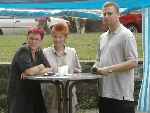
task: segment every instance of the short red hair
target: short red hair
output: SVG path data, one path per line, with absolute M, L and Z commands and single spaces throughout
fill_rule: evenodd
M 68 32 L 69 30 L 67 25 L 62 23 L 57 23 L 59 24 L 55 24 L 52 28 L 52 35 L 54 33 L 58 33 L 58 32 L 62 34 L 66 37 L 68 34 Z
M 38 26 L 33 26 L 29 28 L 28 31 L 28 37 L 30 33 L 39 34 L 41 35 L 41 39 L 45 38 L 44 37 L 44 32 L 43 28 L 42 28 Z

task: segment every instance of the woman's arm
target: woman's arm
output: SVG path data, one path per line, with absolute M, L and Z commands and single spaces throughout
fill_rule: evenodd
M 36 56 L 37 54 L 37 63 L 35 64 L 39 64 L 35 66 L 34 61 L 31 55 L 31 53 L 29 49 L 26 45 L 24 45 L 17 51 L 16 58 L 16 62 L 17 62 L 21 72 L 24 72 L 21 74 L 21 78 L 23 78 L 27 76 L 27 75 L 32 76 L 42 74 L 44 73 L 53 71 L 55 69 L 51 68 L 51 67 L 49 63 L 45 57 L 41 48 L 39 48 L 39 51 L 38 49 Z
M 53 68 L 47 67 L 46 69 L 45 66 L 42 64 L 35 66 L 31 68 L 27 69 L 24 71 L 27 75 L 32 76 L 42 74 L 44 73 L 53 71 Z
M 26 76 L 31 76 L 40 75 L 47 72 L 53 72 L 54 70 L 54 68 L 53 67 L 49 68 L 45 68 L 43 64 L 42 64 L 35 66 L 32 68 L 24 70 L 26 71 L 21 74 L 21 79 L 25 79 L 28 77 Z

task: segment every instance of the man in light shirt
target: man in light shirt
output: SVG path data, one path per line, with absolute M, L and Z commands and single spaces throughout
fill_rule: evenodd
M 75 17 L 74 20 L 76 24 L 77 34 L 84 34 L 85 30 L 86 19 L 77 17 Z
M 43 28 L 47 33 L 48 34 L 52 33 L 51 32 L 51 31 L 47 24 L 47 20 L 48 22 L 52 22 L 51 21 L 50 17 L 37 17 L 39 18 L 35 18 L 35 21 L 39 22 L 38 23 L 37 27 L 38 26 L 39 26 Z
M 103 5 L 102 9 L 103 19 L 105 23 L 108 26 L 109 30 L 101 35 L 98 42 L 98 48 L 95 65 L 94 63 L 92 70 L 92 73 L 103 75 L 103 76 L 99 81 L 99 93 L 98 91 L 99 99 L 99 112 L 102 113 L 135 113 L 134 106 L 135 108 L 134 101 L 134 70 L 138 65 L 138 55 L 137 48 L 136 39 L 133 33 L 128 29 L 121 24 L 119 20 L 120 14 L 119 10 L 119 6 L 116 3 L 112 2 L 107 2 Z M 93 70 L 93 68 L 97 68 Z

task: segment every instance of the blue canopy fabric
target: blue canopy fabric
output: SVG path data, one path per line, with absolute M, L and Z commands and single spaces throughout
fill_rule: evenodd
M 52 16 L 54 15 L 50 12 L 44 11 L 47 10 L 58 9 L 62 11 L 61 13 L 55 13 L 55 16 L 57 16 L 57 14 L 60 16 L 68 14 L 66 15 L 69 16 L 74 16 L 74 15 L 78 17 L 80 16 L 84 18 L 88 18 L 97 19 L 98 17 L 98 15 L 100 19 L 102 16 L 103 15 L 99 15 L 88 13 L 83 13 L 81 10 L 79 13 L 76 11 L 74 9 L 97 9 L 101 9 L 102 5 L 107 1 L 104 0 L 6 0 L 0 0 L 0 8 L 4 8 L 1 12 L 0 14 L 7 16 L 9 14 L 10 10 L 7 9 L 20 9 L 20 14 L 19 11 L 11 12 L 15 16 L 32 17 L 45 16 L 50 15 L 48 16 Z M 120 14 L 123 15 L 131 11 L 148 7 L 150 6 L 150 1 L 148 0 L 144 0 L 144 2 L 141 0 L 111 0 L 117 3 L 120 7 L 121 8 L 125 8 L 127 9 Z M 33 12 L 27 11 L 22 11 L 26 9 L 34 9 L 43 10 L 43 11 L 36 12 L 38 11 Z M 71 14 L 70 15 L 70 11 L 67 12 L 69 13 L 66 13 L 66 10 L 68 10 L 72 9 L 73 9 Z M 87 15 L 89 14 L 90 16 Z M 22 14 L 23 13 L 25 14 Z M 84 14 L 81 14 L 82 13 Z
M 148 113 L 150 113 L 150 44 L 149 46 L 150 40 L 150 6 L 149 8 L 145 8 L 143 9 L 142 24 L 142 33 L 143 49 L 143 76 L 142 83 L 139 96 L 138 104 L 137 109 L 140 111 L 148 111 Z
M 9 4 L 12 3 L 10 4 L 19 3 L 40 3 L 53 2 L 70 2 L 70 0 L 5 0 L 0 0 L 0 3 L 5 3 Z M 71 0 L 72 1 L 78 1 L 76 0 Z M 81 1 L 83 1 L 81 0 L 79 0 Z M 84 1 L 86 0 L 83 0 Z
M 62 16 L 67 15 L 65 16 L 80 17 L 85 18 L 98 19 L 102 18 L 102 14 L 93 12 L 82 11 L 82 9 L 97 9 L 101 10 L 102 6 L 108 0 L 0 0 L 0 15 L 3 16 L 11 16 L 26 17 L 30 17 L 51 16 Z M 150 86 L 150 40 L 150 0 L 111 0 L 112 2 L 116 2 L 120 7 L 126 9 L 121 12 L 121 16 L 131 11 L 137 10 L 138 9 L 142 9 L 142 15 L 143 13 L 142 22 L 142 31 L 143 51 L 143 55 L 144 53 L 143 60 L 143 76 L 142 83 L 139 96 L 138 105 L 137 109 L 141 111 L 149 111 L 149 113 L 150 113 Z M 76 10 L 76 9 L 80 9 L 81 10 Z
M 19 9 L 21 10 L 9 9 L 0 9 L 0 15 L 3 16 L 10 16 L 21 17 L 25 18 L 27 17 L 31 18 L 44 16 L 48 16 L 52 17 L 57 16 L 67 16 L 76 17 L 87 18 L 94 19 L 98 19 L 102 18 L 101 16 L 103 15 L 92 12 L 79 11 L 75 10 L 27 10 Z
M 34 9 L 32 8 L 40 9 L 38 8 L 47 9 L 67 9 L 65 8 L 70 9 L 82 9 L 101 8 L 102 6 L 107 0 L 0 0 L 1 7 L 10 8 L 29 8 Z M 132 7 L 148 7 L 150 4 L 149 0 L 143 0 L 145 1 L 139 0 L 111 0 L 112 2 L 116 2 L 121 8 Z

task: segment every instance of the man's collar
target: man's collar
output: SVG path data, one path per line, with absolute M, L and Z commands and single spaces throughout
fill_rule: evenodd
M 52 51 L 53 53 L 57 53 L 55 49 L 54 44 L 52 46 Z M 64 53 L 67 54 L 66 45 L 64 43 L 64 49 L 65 47 Z
M 109 32 L 111 31 L 109 29 L 107 32 L 108 35 L 112 33 L 116 33 L 115 34 L 119 33 L 119 32 L 123 27 L 123 25 L 121 23 L 118 28 L 113 32 Z

